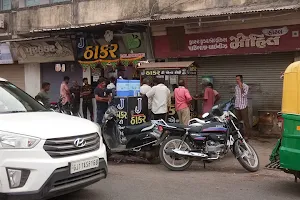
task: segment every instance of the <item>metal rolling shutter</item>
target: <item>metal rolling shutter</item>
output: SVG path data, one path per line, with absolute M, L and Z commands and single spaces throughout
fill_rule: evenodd
M 25 90 L 25 78 L 24 65 L 0 65 L 0 77 L 6 79 L 20 88 L 24 90 Z
M 284 71 L 288 65 L 294 61 L 294 53 L 273 53 L 275 54 L 257 55 L 229 56 L 199 58 L 197 61 L 200 67 L 198 73 L 198 77 L 205 75 L 212 75 L 214 78 L 214 87 L 221 95 L 223 101 L 228 99 L 234 95 L 235 79 L 235 75 L 240 74 L 244 75 L 244 82 L 250 86 L 250 92 L 248 96 L 252 98 L 254 114 L 258 110 L 280 110 L 281 106 L 282 92 L 282 81 L 280 78 L 280 73 Z

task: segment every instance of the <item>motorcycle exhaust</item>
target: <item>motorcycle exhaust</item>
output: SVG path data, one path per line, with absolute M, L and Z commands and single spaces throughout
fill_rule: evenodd
M 207 155 L 202 153 L 196 152 L 183 151 L 179 149 L 173 149 L 172 151 L 177 154 L 185 156 L 197 157 L 206 158 L 209 156 Z

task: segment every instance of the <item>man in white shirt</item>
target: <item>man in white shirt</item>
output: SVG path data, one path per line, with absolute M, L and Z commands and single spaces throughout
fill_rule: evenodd
M 166 121 L 167 121 L 167 118 L 168 108 L 171 103 L 171 98 L 170 91 L 163 83 L 163 82 L 158 79 L 155 79 L 154 81 L 154 85 L 155 83 L 158 85 L 153 86 L 150 91 L 147 92 L 146 95 L 148 98 L 152 98 L 152 105 L 151 110 L 153 114 L 153 116 L 155 120 L 162 119 Z
M 145 94 L 151 90 L 151 88 L 149 79 L 145 78 L 145 80 L 144 78 L 142 83 L 144 84 L 140 87 L 140 91 L 141 95 L 147 95 Z M 148 105 L 147 103 L 148 109 L 148 118 L 151 119 L 152 119 L 151 107 L 152 105 L 152 98 L 146 98 L 145 96 L 145 100 L 148 99 Z M 146 102 L 145 103 L 146 105 Z

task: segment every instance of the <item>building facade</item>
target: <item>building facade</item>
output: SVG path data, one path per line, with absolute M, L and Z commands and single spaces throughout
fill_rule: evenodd
M 212 77 L 215 87 L 225 99 L 233 95 L 234 79 L 235 74 L 244 74 L 246 83 L 251 86 L 251 98 L 255 100 L 253 107 L 255 111 L 262 110 L 279 110 L 281 102 L 281 85 L 280 74 L 288 64 L 299 58 L 298 53 L 300 14 L 296 12 L 299 8 L 300 1 L 281 0 L 275 2 L 271 0 L 258 1 L 248 0 L 241 1 L 231 0 L 193 1 L 151 0 L 121 1 L 115 0 L 109 1 L 93 0 L 89 1 L 45 0 L 0 0 L 0 40 L 4 43 L 10 45 L 11 53 L 14 61 L 9 64 L 0 64 L 0 75 L 15 83 L 30 94 L 34 95 L 39 91 L 41 82 L 46 81 L 51 83 L 56 89 L 65 74 L 78 81 L 85 77 L 92 83 L 103 71 L 95 70 L 93 64 L 95 60 L 83 59 L 84 50 L 80 55 L 79 40 L 81 37 L 85 41 L 97 39 L 100 46 L 108 44 L 104 37 L 106 31 L 111 30 L 116 38 L 119 49 L 117 59 L 121 60 L 120 55 L 125 53 L 125 60 L 133 57 L 129 54 L 144 53 L 147 60 L 159 59 L 165 61 L 189 60 L 197 62 L 199 66 L 198 77 L 188 77 L 191 82 L 206 76 Z M 139 36 L 130 40 L 134 43 L 142 39 L 144 46 L 142 50 L 129 48 L 124 39 L 134 34 Z M 192 93 L 197 94 L 200 87 L 190 83 Z M 101 69 L 108 62 L 103 59 L 97 63 Z M 58 94 L 57 90 L 50 93 L 53 102 Z

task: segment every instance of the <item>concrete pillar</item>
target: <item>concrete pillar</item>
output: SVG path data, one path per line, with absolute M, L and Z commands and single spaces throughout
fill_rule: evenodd
M 86 70 L 83 70 L 83 76 L 81 77 L 86 78 L 88 79 L 88 83 L 91 84 L 91 70 L 89 66 Z
M 25 91 L 33 97 L 35 97 L 38 93 L 40 91 L 41 83 L 40 63 L 29 63 L 31 64 L 26 64 L 24 65 L 25 79 Z

